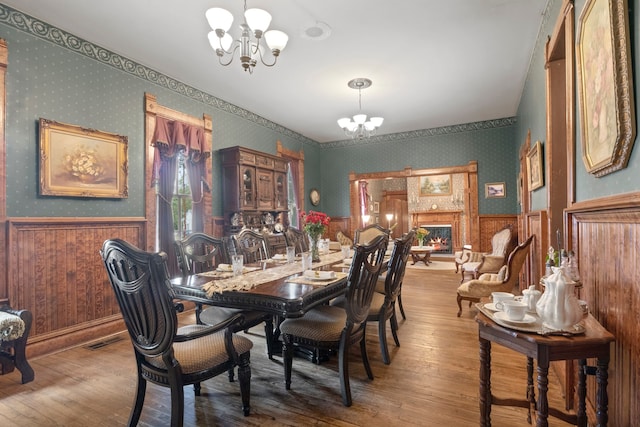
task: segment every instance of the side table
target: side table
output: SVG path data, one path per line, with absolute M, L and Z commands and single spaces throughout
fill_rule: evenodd
M 410 253 L 413 261 L 412 265 L 414 265 L 418 262 L 422 261 L 427 267 L 430 262 L 430 256 L 432 252 L 437 249 L 433 246 L 411 246 Z
M 476 317 L 479 329 L 480 361 L 479 383 L 480 401 L 480 426 L 491 426 L 490 414 L 492 405 L 500 405 L 524 407 L 529 409 L 528 421 L 531 422 L 531 412 L 535 410 L 536 426 L 541 427 L 548 427 L 548 416 L 550 415 L 579 426 L 587 427 L 586 404 L 586 375 L 592 371 L 586 365 L 586 358 L 597 358 L 596 376 L 597 388 L 596 411 L 597 417 L 596 426 L 606 426 L 608 421 L 608 397 L 607 393 L 608 369 L 610 354 L 610 343 L 614 341 L 614 336 L 601 326 L 593 316 L 589 315 L 584 321 L 585 334 L 567 336 L 543 335 L 518 331 L 501 326 L 480 311 Z M 492 341 L 527 356 L 527 399 L 500 399 L 491 394 L 491 345 Z M 547 398 L 549 365 L 551 361 L 579 359 L 578 384 L 577 388 L 578 402 L 577 415 L 572 415 L 549 407 Z M 533 382 L 533 359 L 537 361 L 537 374 L 538 398 L 536 402 Z

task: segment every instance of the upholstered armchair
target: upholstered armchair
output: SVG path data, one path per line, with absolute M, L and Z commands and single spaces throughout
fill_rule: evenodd
M 462 309 L 461 301 L 468 300 L 470 305 L 474 302 L 479 302 L 481 298 L 491 296 L 492 292 L 512 292 L 518 281 L 518 275 L 529 252 L 530 246 L 533 239 L 533 234 L 526 241 L 519 245 L 510 253 L 506 264 L 501 267 L 497 273 L 483 273 L 479 278 L 468 281 L 459 286 L 457 291 L 458 317 L 461 315 Z
M 457 274 L 459 271 L 459 267 L 465 263 L 470 261 L 470 259 L 472 251 L 472 246 L 470 245 L 464 245 L 462 251 L 456 251 L 454 254 L 454 260 Z
M 338 241 L 339 242 L 341 246 L 348 246 L 353 247 L 353 240 L 346 235 L 340 230 L 336 233 L 336 241 Z
M 506 262 L 509 254 L 517 244 L 517 236 L 513 229 L 513 225 L 507 225 L 492 236 L 492 252 L 486 253 L 470 252 L 469 260 L 461 265 L 461 275 L 462 273 L 461 283 L 469 279 L 477 279 L 482 273 L 497 273 Z

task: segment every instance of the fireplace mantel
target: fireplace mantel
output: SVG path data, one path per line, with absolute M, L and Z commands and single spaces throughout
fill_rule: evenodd
M 417 212 L 411 213 L 411 223 L 413 227 L 429 224 L 432 225 L 451 225 L 452 229 L 452 238 L 453 250 L 456 251 L 460 250 L 462 246 L 462 238 L 461 234 L 462 228 L 460 223 L 463 210 L 428 210 L 430 211 Z

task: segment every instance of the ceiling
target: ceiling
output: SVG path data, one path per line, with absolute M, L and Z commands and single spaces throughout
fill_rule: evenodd
M 116 0 L 102 1 L 70 0 L 2 0 L 9 6 L 256 114 L 318 142 L 337 141 L 347 139 L 336 123 L 337 118 L 358 114 L 358 91 L 348 87 L 346 82 L 358 76 L 373 80 L 373 85 L 362 92 L 362 113 L 385 118 L 379 135 L 510 117 L 516 115 L 526 76 L 547 0 L 404 0 L 400 1 L 356 0 L 247 0 L 247 8 L 262 7 L 274 16 L 270 28 L 282 30 L 289 35 L 289 42 L 274 67 L 268 68 L 259 63 L 252 75 L 243 71 L 237 58 L 227 67 L 221 66 L 207 39 L 209 28 L 204 13 L 209 7 L 223 7 L 233 13 L 235 20 L 230 33 L 237 37 L 243 6 L 243 0 Z M 329 37 L 309 38 L 304 31 L 325 22 L 330 29 Z

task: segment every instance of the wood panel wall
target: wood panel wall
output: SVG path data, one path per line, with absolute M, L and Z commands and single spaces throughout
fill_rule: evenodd
M 514 230 L 517 234 L 517 215 L 504 215 L 479 215 L 479 238 L 480 244 L 479 249 L 473 248 L 474 251 L 487 252 L 492 252 L 492 245 L 491 240 L 495 233 L 501 230 L 508 225 L 512 225 Z
M 330 217 L 330 223 L 327 231 L 325 234 L 325 238 L 330 238 L 330 240 L 336 240 L 336 233 L 341 230 L 344 234 L 353 239 L 353 235 L 350 235 L 349 231 L 350 229 L 350 217 Z
M 637 425 L 640 415 L 640 262 L 640 193 L 632 193 L 578 203 L 566 210 L 568 229 L 567 239 L 578 258 L 580 273 L 583 285 L 580 297 L 587 301 L 592 313 L 601 324 L 615 336 L 616 340 L 611 349 L 611 362 L 609 368 L 609 426 L 626 426 Z M 595 388 L 594 379 L 589 377 L 589 400 L 595 403 L 595 396 L 592 392 Z
M 81 343 L 122 330 L 124 325 L 99 252 L 104 241 L 111 238 L 121 238 L 138 247 L 144 247 L 146 221 L 142 218 L 9 218 L 8 223 L 8 297 L 13 307 L 32 311 L 34 320 L 27 349 L 30 355 L 44 354 Z

